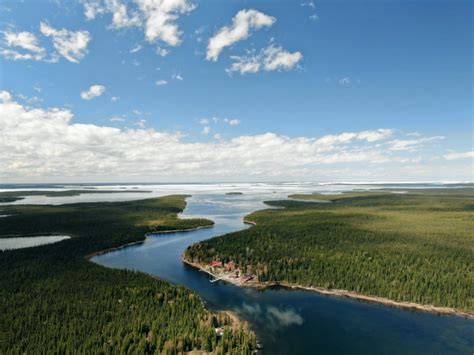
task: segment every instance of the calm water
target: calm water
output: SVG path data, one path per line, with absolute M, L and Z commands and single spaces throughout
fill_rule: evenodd
M 0 249 L 1 251 L 5 250 L 9 250 L 25 248 L 32 247 L 54 243 L 58 242 L 65 239 L 69 239 L 69 236 L 37 236 L 35 237 L 22 237 L 4 238 L 0 238 Z
M 268 192 L 229 196 L 222 194 L 199 194 L 189 198 L 183 218 L 202 217 L 214 220 L 216 224 L 212 228 L 193 231 L 151 236 L 142 244 L 132 246 L 95 257 L 92 261 L 109 267 L 133 269 L 149 273 L 174 283 L 184 285 L 200 294 L 209 308 L 219 310 L 232 310 L 250 322 L 264 346 L 263 354 L 470 354 L 474 354 L 474 321 L 458 317 L 436 315 L 406 311 L 339 298 L 323 296 L 310 292 L 279 289 L 263 291 L 238 287 L 220 282 L 210 283 L 207 275 L 185 265 L 180 260 L 181 253 L 189 245 L 208 238 L 249 227 L 242 222 L 242 217 L 251 212 L 265 207 L 262 201 L 284 197 L 282 192 Z

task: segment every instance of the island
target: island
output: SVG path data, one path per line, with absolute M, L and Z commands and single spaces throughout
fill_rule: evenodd
M 266 204 L 279 209 L 267 209 L 250 214 L 245 221 L 256 225 L 251 228 L 200 242 L 189 247 L 183 254 L 183 261 L 212 275 L 215 280 L 221 280 L 242 286 L 261 287 L 283 286 L 310 290 L 330 295 L 351 297 L 366 301 L 382 303 L 392 306 L 448 314 L 457 314 L 470 317 L 474 316 L 474 300 L 472 296 L 474 269 L 474 188 L 459 189 L 436 189 L 414 190 L 403 193 L 394 193 L 383 191 L 327 195 L 316 194 L 290 195 L 294 200 L 270 201 Z M 301 201 L 325 200 L 332 203 L 306 203 Z
M 175 354 L 182 353 L 251 354 L 257 347 L 255 334 L 246 323 L 226 312 L 214 312 L 205 308 L 200 297 L 192 291 L 140 272 L 111 269 L 89 262 L 90 256 L 129 244 L 143 242 L 146 234 L 152 232 L 194 229 L 212 226 L 213 222 L 205 219 L 179 219 L 178 214 L 186 207 L 185 194 L 136 201 L 88 203 L 60 205 L 11 205 L 2 207 L 9 217 L 0 219 L 0 238 L 56 233 L 72 237 L 57 243 L 36 247 L 0 252 L 0 306 L 3 324 L 0 345 L 0 353 L 106 353 Z

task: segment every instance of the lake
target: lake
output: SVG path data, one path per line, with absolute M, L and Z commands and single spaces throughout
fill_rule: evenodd
M 242 217 L 249 213 L 266 207 L 262 201 L 286 197 L 282 190 L 274 191 L 269 189 L 254 193 L 248 191 L 242 195 L 228 195 L 203 191 L 189 198 L 187 207 L 181 217 L 186 218 L 202 217 L 214 220 L 216 224 L 211 228 L 149 236 L 143 243 L 123 248 L 94 257 L 91 261 L 108 267 L 138 270 L 157 276 L 173 283 L 183 285 L 197 292 L 209 308 L 216 310 L 231 310 L 250 323 L 264 347 L 262 354 L 474 354 L 474 321 L 457 316 L 444 316 L 403 310 L 341 298 L 325 296 L 306 291 L 292 291 L 284 289 L 260 290 L 239 287 L 219 282 L 211 283 L 208 275 L 183 264 L 180 258 L 187 246 L 205 239 L 250 227 L 243 223 Z
M 69 239 L 69 236 L 36 236 L 34 237 L 20 237 L 4 238 L 0 238 L 0 251 L 18 249 L 39 246 L 58 242 L 62 240 Z

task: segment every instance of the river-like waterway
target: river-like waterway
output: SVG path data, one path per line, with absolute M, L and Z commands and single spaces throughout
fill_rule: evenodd
M 444 316 L 403 310 L 343 298 L 324 296 L 313 292 L 278 289 L 261 291 L 248 288 L 242 288 L 219 281 L 211 284 L 209 276 L 181 263 L 181 255 L 186 247 L 199 241 L 250 227 L 241 220 L 246 214 L 266 207 L 262 201 L 287 196 L 281 191 L 266 190 L 255 193 L 248 191 L 242 195 L 226 195 L 221 192 L 213 194 L 202 191 L 188 199 L 188 205 L 181 217 L 186 218 L 202 217 L 214 220 L 215 224 L 212 228 L 150 236 L 141 244 L 134 245 L 94 257 L 92 261 L 108 267 L 133 269 L 152 274 L 176 284 L 183 285 L 197 292 L 209 308 L 216 310 L 231 310 L 250 323 L 264 347 L 262 354 L 440 354 L 474 354 L 474 321 L 456 316 Z

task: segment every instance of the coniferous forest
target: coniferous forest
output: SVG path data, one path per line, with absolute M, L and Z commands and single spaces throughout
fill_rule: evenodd
M 348 290 L 366 295 L 379 296 L 398 301 L 405 301 L 451 307 L 472 312 L 474 308 L 474 191 L 470 189 L 437 189 L 431 190 L 414 190 L 408 193 L 369 192 L 332 195 L 294 195 L 292 200 L 266 202 L 277 209 L 267 209 L 250 214 L 246 219 L 257 224 L 252 228 L 201 242 L 188 248 L 185 254 L 186 259 L 196 263 L 207 263 L 212 260 L 233 261 L 243 270 L 255 274 L 260 282 L 281 282 L 287 284 Z M 314 200 L 325 200 L 333 203 L 315 203 Z
M 255 336 L 246 324 L 237 325 L 224 313 L 214 313 L 205 309 L 198 295 L 186 289 L 138 272 L 108 269 L 90 262 L 87 257 L 103 250 L 142 240 L 147 232 L 191 228 L 211 225 L 212 221 L 201 219 L 178 219 L 177 214 L 185 208 L 185 195 L 126 202 L 88 203 L 54 206 L 25 205 L 0 207 L 3 213 L 11 216 L 0 219 L 0 237 L 51 234 L 68 235 L 73 238 L 58 243 L 31 248 L 0 252 L 0 354 L 33 353 L 115 354 L 120 353 L 151 354 L 176 354 L 197 351 L 220 354 L 249 354 L 255 346 Z M 221 337 L 215 333 L 215 327 L 224 327 L 224 333 Z

